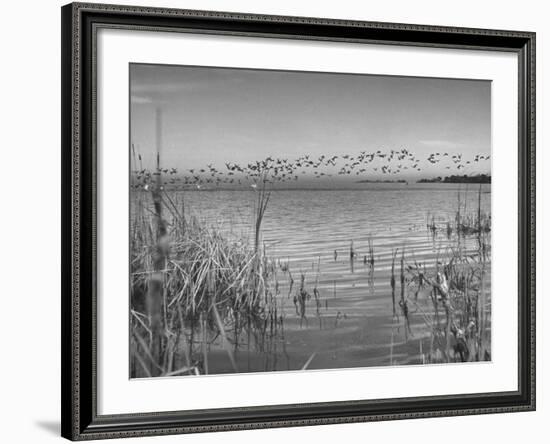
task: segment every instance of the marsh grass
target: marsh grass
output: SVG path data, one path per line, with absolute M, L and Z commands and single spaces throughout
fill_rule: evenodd
M 209 373 L 208 355 L 212 346 L 221 347 L 225 352 L 228 363 L 235 372 L 239 371 L 235 354 L 243 347 L 260 351 L 269 359 L 273 342 L 282 336 L 283 319 L 278 310 L 277 299 L 276 264 L 266 254 L 265 247 L 261 245 L 259 232 L 270 194 L 264 190 L 259 190 L 255 212 L 255 242 L 251 246 L 246 239 L 230 240 L 215 228 L 207 227 L 195 217 L 185 213 L 184 192 L 171 196 L 159 185 L 161 174 L 157 174 L 159 181 L 153 181 L 145 191 L 133 193 L 133 212 L 130 243 L 131 259 L 131 377 L 143 377 Z
M 434 264 L 419 263 L 412 257 L 406 267 L 406 278 L 401 273 L 401 297 L 400 302 L 402 313 L 406 318 L 413 316 L 421 321 L 424 326 L 418 338 L 421 362 L 426 363 L 485 361 L 491 359 L 490 315 L 491 311 L 489 295 L 487 289 L 490 277 L 488 273 L 490 256 L 490 244 L 487 233 L 482 230 L 475 232 L 475 237 L 478 241 L 477 251 L 467 251 L 458 238 L 455 246 L 438 255 Z M 424 349 L 423 342 L 426 338 L 422 331 L 427 331 L 430 345 L 428 350 Z M 412 332 L 408 318 L 405 329 L 405 341 L 409 339 L 408 334 Z M 472 216 L 461 213 L 461 220 L 471 220 Z M 459 231 L 454 234 L 459 238 L 470 235 Z M 401 264 L 405 261 L 405 252 L 402 251 Z M 394 294 L 395 283 L 392 276 L 392 294 Z M 411 311 L 404 310 L 410 306 Z
M 458 189 L 457 196 L 455 215 L 453 220 L 437 221 L 435 215 L 430 213 L 426 214 L 426 226 L 427 230 L 434 238 L 440 233 L 445 233 L 448 239 L 451 239 L 454 233 L 460 236 L 477 236 L 482 237 L 491 231 L 491 214 L 482 210 L 481 200 L 482 190 L 482 186 L 480 183 L 477 193 L 477 206 L 470 211 L 468 207 L 469 195 L 471 191 L 467 189 Z
M 487 330 L 487 322 L 490 309 L 487 305 L 484 284 L 485 277 L 483 265 L 474 265 L 465 262 L 451 263 L 457 256 L 453 256 L 450 262 L 444 265 L 442 271 L 433 271 L 429 276 L 423 275 L 424 284 L 433 305 L 433 312 L 426 311 L 422 312 L 423 321 L 429 330 L 430 346 L 427 356 L 422 356 L 423 360 L 431 363 L 446 362 L 482 361 L 490 359 L 490 337 Z M 411 286 L 418 285 L 418 269 L 410 268 Z M 413 302 L 415 306 L 419 307 L 418 302 Z

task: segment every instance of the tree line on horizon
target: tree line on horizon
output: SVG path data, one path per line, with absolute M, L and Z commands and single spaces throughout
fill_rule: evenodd
M 435 178 L 430 179 L 424 178 L 417 181 L 417 183 L 466 183 L 487 184 L 491 184 L 491 175 L 485 174 L 469 175 L 463 174 L 465 175 L 452 175 L 444 177 L 439 176 Z

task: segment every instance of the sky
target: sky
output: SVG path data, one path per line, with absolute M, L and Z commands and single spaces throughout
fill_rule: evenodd
M 305 72 L 160 65 L 130 64 L 131 143 L 142 156 L 144 167 L 153 167 L 157 149 L 157 114 L 161 115 L 159 127 L 161 136 L 160 158 L 163 167 L 174 168 L 181 172 L 211 164 L 222 168 L 225 162 L 243 164 L 271 157 L 295 159 L 308 153 L 314 159 L 324 154 L 328 156 L 380 151 L 384 153 L 406 149 L 421 160 L 419 169 L 394 169 L 391 179 L 415 179 L 440 175 L 490 173 L 490 161 L 470 163 L 457 172 L 454 164 L 426 161 L 430 154 L 435 152 L 461 154 L 465 160 L 478 154 L 489 156 L 491 148 L 491 81 Z M 363 174 L 353 175 L 353 179 L 387 179 L 378 168 L 374 171 L 377 160 Z M 303 177 L 308 180 L 312 173 L 308 170 Z

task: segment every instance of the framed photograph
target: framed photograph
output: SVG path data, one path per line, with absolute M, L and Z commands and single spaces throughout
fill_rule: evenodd
M 62 7 L 62 436 L 77 440 L 534 410 L 535 400 L 535 34 L 525 32 L 75 3 Z

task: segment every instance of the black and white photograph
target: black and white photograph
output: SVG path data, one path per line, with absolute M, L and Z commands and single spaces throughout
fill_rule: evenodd
M 491 81 L 484 80 L 147 64 L 129 64 L 130 88 L 130 277 L 130 378 L 414 365 L 456 364 L 491 360 Z
M 519 443 L 546 435 L 550 418 L 550 385 L 540 381 L 550 363 L 549 282 L 544 276 L 550 262 L 549 224 L 550 156 L 545 149 L 550 92 L 544 85 L 550 60 L 550 9 L 543 3 L 464 0 L 448 9 L 435 0 L 377 2 L 292 0 L 143 0 L 103 1 L 34 0 L 4 3 L 2 93 L 4 113 L 2 171 L 2 311 L 1 442 L 12 444 L 100 441 L 169 444 L 329 444 L 349 442 L 423 444 Z

